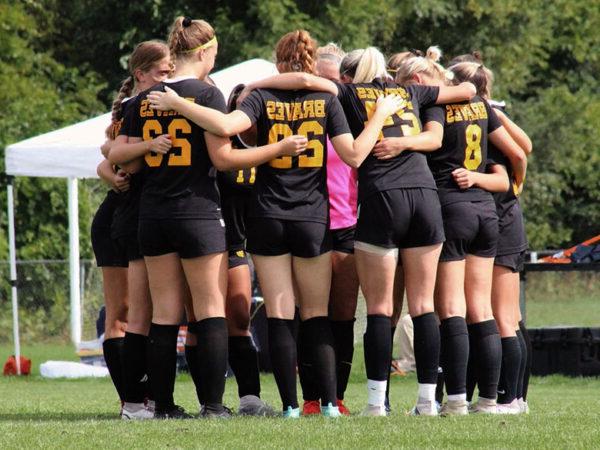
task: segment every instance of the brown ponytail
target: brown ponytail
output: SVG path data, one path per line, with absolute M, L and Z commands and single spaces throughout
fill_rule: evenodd
M 281 38 L 277 44 L 275 51 L 277 64 L 281 66 L 284 72 L 300 72 L 313 73 L 314 71 L 317 45 L 316 41 L 312 39 L 308 31 L 304 30 L 297 30 L 288 33 Z
M 215 35 L 214 30 L 210 24 L 203 20 L 194 20 L 188 17 L 180 16 L 174 20 L 168 38 L 168 43 L 171 53 L 174 58 L 185 58 L 194 53 L 194 49 L 211 40 Z

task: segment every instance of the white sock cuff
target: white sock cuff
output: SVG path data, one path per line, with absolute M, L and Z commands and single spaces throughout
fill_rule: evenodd
M 419 383 L 418 386 L 418 395 L 420 399 L 427 400 L 435 400 L 435 396 L 437 385 L 435 384 L 423 384 Z
M 379 381 L 367 379 L 368 397 L 368 404 L 374 406 L 383 406 L 385 402 L 385 394 L 387 385 L 387 381 Z

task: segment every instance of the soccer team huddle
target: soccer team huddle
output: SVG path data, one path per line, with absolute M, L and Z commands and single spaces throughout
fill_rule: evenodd
M 320 48 L 305 29 L 293 31 L 280 38 L 274 53 L 279 74 L 234 88 L 227 103 L 210 78 L 218 47 L 216 34 L 208 22 L 179 16 L 173 24 L 167 42 L 149 41 L 138 44 L 129 60 L 129 73 L 116 98 L 98 175 L 111 186 L 92 223 L 92 244 L 103 276 L 106 311 L 104 357 L 121 401 L 122 419 L 180 419 L 193 417 L 174 402 L 178 332 L 182 321 L 187 322 L 185 354 L 203 417 L 229 418 L 234 412 L 222 404 L 228 364 L 237 378 L 240 414 L 294 418 L 315 413 L 332 418 L 351 414 L 343 401 L 353 360 L 355 320 L 359 287 L 366 301 L 366 329 L 363 340 L 368 396 L 362 415 L 385 416 L 393 409 L 388 390 L 393 337 L 405 294 L 414 329 L 414 352 L 418 385 L 413 415 L 517 414 L 529 411 L 526 400 L 530 349 L 519 309 L 519 276 L 527 244 L 519 200 L 532 142 L 491 97 L 492 75 L 477 53 L 458 56 L 442 67 L 438 48 L 394 54 L 388 61 L 374 46 L 345 53 L 333 43 Z M 269 355 L 282 406 L 271 408 L 262 400 L 256 347 L 250 333 L 251 275 L 247 253 L 251 256 L 266 308 Z M 435 389 L 442 382 L 447 397 L 444 403 Z M 303 405 L 298 404 L 297 374 L 302 388 Z

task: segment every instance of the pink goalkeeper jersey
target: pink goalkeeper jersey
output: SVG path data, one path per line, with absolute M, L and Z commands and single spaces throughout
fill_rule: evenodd
M 357 172 L 341 160 L 334 149 L 328 138 L 327 141 L 327 185 L 329 194 L 330 212 L 330 229 L 335 230 L 350 227 L 355 225 L 357 221 Z

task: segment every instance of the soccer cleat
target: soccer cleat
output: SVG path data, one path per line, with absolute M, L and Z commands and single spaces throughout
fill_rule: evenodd
M 472 405 L 470 409 L 470 413 L 481 414 L 497 414 L 497 405 L 495 399 L 488 399 L 480 397 L 476 403 Z
M 522 415 L 523 414 L 529 414 L 529 407 L 527 401 L 526 401 L 521 398 L 518 400 Z
M 292 419 L 296 419 L 300 418 L 300 409 L 298 408 L 293 408 L 289 405 L 287 409 L 282 412 L 282 417 Z
M 436 400 L 424 400 L 419 398 L 415 407 L 410 411 L 410 415 L 417 416 L 438 416 L 438 406 Z
M 219 405 L 204 405 L 200 412 L 200 417 L 204 419 L 230 419 L 233 415 L 232 410 L 222 405 L 218 404 Z
M 333 406 L 330 402 L 328 405 L 324 406 L 321 407 L 321 413 L 323 417 L 334 418 L 338 418 L 343 416 L 338 407 L 339 406 Z
M 182 407 L 174 404 L 171 408 L 164 410 L 157 410 L 153 416 L 157 419 L 191 419 L 194 417 L 187 413 Z
M 154 412 L 147 409 L 144 403 L 136 403 L 124 402 L 121 413 L 121 419 L 126 420 L 146 420 L 154 418 Z
M 341 414 L 348 416 L 350 416 L 350 412 L 348 408 L 345 405 L 342 399 L 337 399 L 337 405 Z
M 449 416 L 457 416 L 468 415 L 469 412 L 468 407 L 466 400 L 448 400 L 441 408 L 440 415 L 444 417 Z
M 514 399 L 511 403 L 507 404 L 497 404 L 497 414 L 503 414 L 512 415 L 521 414 L 521 407 L 518 400 Z
M 249 416 L 264 416 L 271 417 L 276 415 L 273 409 L 261 399 L 259 397 L 252 395 L 247 395 L 240 398 L 240 406 L 238 412 L 240 415 Z
M 302 411 L 302 415 L 306 416 L 311 415 L 317 415 L 321 414 L 321 406 L 319 401 L 317 400 L 307 400 L 309 401 L 304 401 Z
M 365 409 L 362 411 L 361 416 L 374 417 L 384 417 L 388 416 L 388 413 L 385 407 L 385 405 L 367 405 Z
M 156 408 L 156 404 L 154 400 L 146 399 L 145 400 L 145 405 L 147 410 L 153 413 L 154 413 Z

